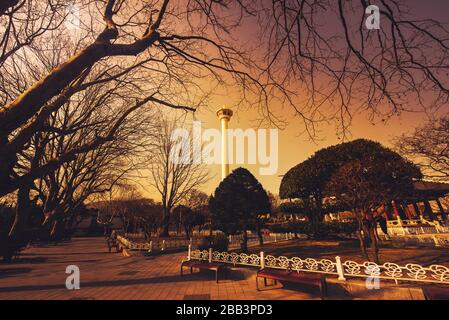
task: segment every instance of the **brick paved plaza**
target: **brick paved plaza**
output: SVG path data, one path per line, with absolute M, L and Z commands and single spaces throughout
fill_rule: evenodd
M 301 299 L 320 299 L 315 291 L 306 292 L 300 288 L 295 290 L 270 288 L 258 293 L 255 286 L 255 271 L 250 269 L 231 270 L 229 279 L 215 283 L 213 274 L 187 274 L 181 278 L 179 271 L 180 262 L 185 257 L 185 253 L 175 253 L 149 257 L 139 256 L 126 257 L 116 253 L 108 254 L 104 238 L 76 238 L 70 242 L 53 245 L 37 246 L 25 250 L 17 260 L 10 264 L 0 264 L 0 299 L 145 299 L 269 299 L 286 299 L 290 300 Z M 344 283 L 344 290 L 334 287 L 332 283 L 334 279 L 329 279 L 331 298 L 342 299 L 423 299 L 422 294 L 418 290 L 406 287 L 399 290 L 393 286 L 376 292 L 368 292 L 353 282 Z M 81 273 L 81 290 L 66 290 L 65 285 L 66 275 L 65 270 L 68 265 L 78 265 Z M 349 296 L 348 291 L 354 293 Z

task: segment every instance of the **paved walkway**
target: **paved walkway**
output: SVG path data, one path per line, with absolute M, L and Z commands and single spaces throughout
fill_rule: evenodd
M 49 245 L 33 247 L 24 251 L 18 260 L 10 264 L 0 263 L 0 299 L 180 299 L 318 299 L 316 292 L 304 293 L 292 290 L 269 290 L 261 292 L 256 292 L 254 276 L 246 277 L 238 272 L 230 272 L 230 280 L 222 280 L 216 285 L 213 274 L 187 274 L 181 278 L 179 274 L 179 266 L 186 253 L 178 253 L 149 257 L 136 256 L 130 257 L 125 257 L 120 254 L 107 252 L 104 238 L 75 238 L 73 241 L 56 245 Z M 65 283 L 67 275 L 65 271 L 68 265 L 76 265 L 80 268 L 81 280 L 81 290 L 66 290 Z
M 222 280 L 217 284 L 212 273 L 197 273 L 180 276 L 179 271 L 180 263 L 187 253 L 173 253 L 150 257 L 138 256 L 125 257 L 121 254 L 107 252 L 104 238 L 75 238 L 72 242 L 31 247 L 23 252 L 19 258 L 10 264 L 0 263 L 0 300 L 9 299 L 97 299 L 123 299 L 132 300 L 143 299 L 192 300 L 223 299 L 255 300 L 259 299 L 274 300 L 290 300 L 319 299 L 318 291 L 305 292 L 303 288 L 290 289 L 272 287 L 258 292 L 255 285 L 255 270 L 245 269 L 231 270 L 229 280 Z M 364 283 L 360 281 L 350 281 L 336 284 L 336 279 L 328 279 L 330 298 L 339 299 L 423 299 L 421 289 L 406 287 L 398 287 L 393 284 L 383 285 L 381 290 L 366 290 Z M 65 284 L 67 275 L 65 271 L 68 265 L 78 265 L 81 276 L 81 288 L 77 290 L 67 290 Z

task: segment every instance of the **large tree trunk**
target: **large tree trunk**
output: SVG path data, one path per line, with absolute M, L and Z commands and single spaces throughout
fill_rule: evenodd
M 170 216 L 170 212 L 169 208 L 163 208 L 163 209 L 162 228 L 160 233 L 160 237 L 169 237 L 169 230 Z
M 106 223 L 102 226 L 104 226 L 104 236 L 110 236 L 110 230 L 109 225 L 110 224 Z
M 322 220 L 322 196 L 320 195 L 315 195 L 314 199 L 314 205 L 316 209 L 317 210 L 313 210 L 312 215 L 312 222 L 313 238 L 316 239 L 320 238 L 321 234 L 320 236 L 319 224 Z
M 192 228 L 190 226 L 186 225 L 184 225 L 184 229 L 186 238 L 188 241 L 190 238 L 190 236 Z
M 248 240 L 247 229 L 246 231 L 246 226 L 245 226 L 243 231 L 243 235 L 241 243 L 241 248 L 243 252 L 247 252 L 248 250 L 247 244 Z
M 361 230 L 360 228 L 357 232 L 357 236 L 359 240 L 359 243 L 362 254 L 364 257 L 365 258 L 369 261 L 369 257 L 367 252 L 365 240 Z
M 60 239 L 58 239 L 59 237 L 60 221 L 61 220 L 57 219 L 53 222 L 52 230 L 51 228 L 50 234 L 50 238 L 57 241 Z
M 0 184 L 3 185 L 7 186 L 10 184 L 11 180 L 11 176 L 13 173 L 13 169 L 18 160 L 16 154 L 17 153 L 9 152 L 0 152 Z M 0 150 L 2 150 L 9 142 L 8 137 L 6 136 L 1 137 L 0 135 Z
M 362 255 L 369 261 L 369 257 L 367 252 L 365 240 L 364 230 L 363 217 L 356 211 L 358 210 L 353 210 L 354 217 L 357 219 L 358 223 L 358 228 L 357 233 L 356 233 L 358 238 L 361 251 Z
M 19 189 L 17 198 L 17 202 L 15 218 L 10 230 L 9 235 L 9 240 L 13 241 L 21 239 L 24 235 L 23 232 L 24 232 L 29 215 L 30 207 L 30 197 L 29 199 L 30 188 L 29 186 L 25 186 Z
M 98 35 L 94 42 L 78 52 L 66 61 L 53 69 L 44 77 L 32 85 L 14 100 L 0 108 L 0 154 L 16 155 L 21 149 L 21 143 L 8 143 L 8 137 L 16 130 L 21 127 L 34 117 L 36 118 L 29 124 L 33 127 L 40 127 L 45 121 L 49 112 L 44 110 L 44 106 L 48 105 L 49 101 L 61 94 L 70 96 L 76 92 L 64 92 L 71 91 L 67 88 L 77 80 L 81 83 L 90 70 L 97 62 L 106 57 L 123 56 L 135 56 L 143 52 L 154 44 L 159 38 L 158 29 L 168 5 L 169 1 L 165 0 L 161 6 L 157 18 L 142 36 L 130 44 L 110 43 L 118 38 L 118 31 L 113 21 L 115 0 L 109 0 L 104 12 L 103 18 L 106 23 L 105 29 Z M 6 195 L 20 188 L 24 182 L 31 182 L 38 177 L 55 170 L 60 164 L 71 160 L 76 149 L 67 154 L 51 161 L 33 171 L 18 178 L 11 179 L 12 169 L 11 160 L 0 159 L 0 196 Z M 16 4 L 17 0 L 6 0 L 6 3 L 0 5 L 0 15 Z M 28 141 L 37 130 L 28 130 L 24 136 L 19 133 L 21 141 Z M 45 113 L 45 117 L 35 116 L 41 112 Z M 56 112 L 59 107 L 51 110 Z
M 17 248 L 29 240 L 25 237 L 29 236 L 25 232 L 25 230 L 28 218 L 29 217 L 30 205 L 29 193 L 30 189 L 29 187 L 24 187 L 19 189 L 18 194 L 16 210 L 15 218 L 10 230 L 7 241 L 4 245 L 7 249 L 3 254 L 4 261 L 9 262 L 11 261 L 15 253 Z
M 259 242 L 259 245 L 262 246 L 263 246 L 263 241 L 262 228 L 260 219 L 257 219 L 256 225 Z
M 376 226 L 376 225 L 374 222 L 370 228 L 370 233 L 371 249 L 373 254 L 374 262 L 377 264 L 379 264 L 379 252 L 378 243 L 375 230 Z

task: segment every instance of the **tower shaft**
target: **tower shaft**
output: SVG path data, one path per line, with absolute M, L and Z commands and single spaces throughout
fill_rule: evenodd
M 228 150 L 228 124 L 233 114 L 232 110 L 223 108 L 217 111 L 217 115 L 221 123 L 222 143 L 221 153 L 222 163 L 221 162 L 222 168 L 222 181 L 229 175 L 229 163 L 230 165 Z

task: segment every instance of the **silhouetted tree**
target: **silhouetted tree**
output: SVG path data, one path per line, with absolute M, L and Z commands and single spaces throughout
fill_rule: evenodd
M 210 198 L 209 206 L 212 216 L 213 222 L 221 227 L 225 232 L 235 227 L 243 233 L 243 239 L 241 245 L 242 251 L 247 251 L 247 231 L 250 226 L 256 224 L 260 214 L 267 214 L 271 212 L 270 203 L 267 192 L 263 188 L 261 184 L 257 180 L 247 169 L 242 168 L 238 168 L 225 178 L 216 189 L 214 195 Z
M 191 194 L 191 190 L 199 187 L 209 180 L 209 172 L 204 164 L 193 161 L 193 149 L 190 145 L 190 140 L 186 141 L 178 141 L 177 137 L 172 135 L 173 131 L 181 127 L 183 122 L 165 118 L 161 120 L 158 127 L 159 135 L 155 138 L 154 147 L 151 152 L 149 168 L 151 175 L 150 183 L 156 190 L 160 194 L 163 211 L 163 216 L 161 230 L 161 236 L 167 237 L 169 234 L 170 218 L 174 207 L 182 203 Z
M 198 214 L 190 208 L 186 206 L 182 205 L 177 205 L 173 210 L 173 214 L 175 222 L 184 229 L 184 234 L 185 232 L 186 239 L 190 239 L 194 227 L 200 224 L 203 224 L 204 222 L 201 215 Z
M 328 172 L 332 165 L 331 164 L 334 159 L 328 155 L 320 155 L 317 154 L 289 170 L 282 179 L 280 187 L 280 197 L 283 199 L 297 199 L 301 205 L 301 210 L 297 213 L 302 213 L 307 216 L 312 225 L 313 235 L 316 239 L 320 233 L 318 229 L 319 224 L 322 220 L 324 215 L 323 208 L 324 186 L 328 176 Z
M 149 93 L 143 85 L 133 87 L 136 108 L 150 104 L 192 111 L 203 104 L 202 81 L 206 78 L 219 84 L 230 83 L 239 86 L 242 100 L 259 109 L 269 121 L 280 121 L 270 106 L 274 100 L 289 106 L 304 123 L 309 134 L 314 137 L 317 121 L 335 121 L 344 136 L 355 107 L 363 106 L 372 116 L 384 120 L 409 108 L 410 102 L 425 107 L 447 103 L 449 90 L 447 81 L 448 61 L 447 30 L 441 22 L 413 17 L 402 0 L 386 0 L 379 3 L 383 30 L 375 31 L 364 28 L 368 1 L 323 0 L 319 1 L 266 1 L 242 0 L 211 1 L 197 0 L 178 3 L 169 0 L 151 1 L 96 0 L 90 1 L 4 0 L 0 6 L 0 17 L 3 27 L 0 42 L 0 196 L 6 195 L 52 171 L 78 154 L 94 149 L 112 137 L 113 133 L 98 137 L 89 145 L 68 150 L 61 156 L 22 175 L 16 173 L 17 154 L 26 149 L 32 136 L 43 129 L 48 118 L 73 96 L 93 85 L 121 80 L 134 71 L 144 80 L 153 84 Z M 74 48 L 63 60 L 36 75 L 30 55 L 46 51 L 51 40 L 70 39 L 70 44 L 51 49 Z M 234 33 L 247 22 L 257 21 L 260 34 L 251 41 Z M 71 5 L 79 7 L 81 22 L 74 36 L 67 27 Z M 260 48 L 262 59 L 254 59 L 253 44 Z M 243 38 L 249 43 L 247 48 L 236 41 Z M 332 27 L 331 33 L 322 23 L 325 19 Z M 432 98 L 421 100 L 423 91 Z M 185 21 L 185 28 L 179 26 L 179 21 Z M 90 73 L 100 71 L 94 79 Z
M 208 208 L 209 196 L 205 193 L 197 189 L 191 189 L 187 194 L 186 198 L 182 202 L 183 204 L 192 209 L 195 215 L 195 226 L 198 227 L 198 232 L 202 232 L 201 231 L 206 223 L 210 223 L 210 213 Z
M 332 149 L 336 162 L 332 165 L 333 169 L 330 176 L 326 179 L 324 190 L 328 196 L 334 196 L 337 200 L 350 208 L 359 223 L 358 233 L 362 252 L 368 258 L 366 250 L 366 243 L 371 244 L 374 261 L 379 262 L 377 239 L 376 232 L 378 224 L 384 217 L 376 211 L 379 207 L 394 200 L 408 196 L 414 192 L 413 180 L 423 177 L 418 167 L 403 158 L 395 152 L 377 143 L 363 140 L 353 143 L 342 144 Z

